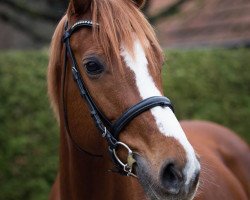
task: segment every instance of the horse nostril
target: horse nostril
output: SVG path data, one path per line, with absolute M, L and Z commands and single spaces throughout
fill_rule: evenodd
M 183 182 L 183 177 L 182 172 L 178 169 L 177 168 L 174 163 L 168 163 L 163 169 L 161 175 L 161 181 L 164 188 L 168 193 L 173 194 L 178 194 L 182 186 Z

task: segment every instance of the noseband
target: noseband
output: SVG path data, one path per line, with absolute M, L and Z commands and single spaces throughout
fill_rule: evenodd
M 74 32 L 82 28 L 90 28 L 94 25 L 99 25 L 87 20 L 85 21 L 80 21 L 76 22 L 73 26 L 68 29 L 68 24 L 65 25 L 65 32 L 63 37 L 63 41 L 66 47 L 64 68 L 63 87 L 63 95 L 64 117 L 65 122 L 67 131 L 76 146 L 81 149 L 81 147 L 74 141 L 69 132 L 67 115 L 67 111 L 64 98 L 64 91 L 66 75 L 67 63 L 67 57 L 69 57 L 71 61 L 71 66 L 73 77 L 76 83 L 79 90 L 81 96 L 85 101 L 88 106 L 91 116 L 97 128 L 101 134 L 103 138 L 107 141 L 108 145 L 108 149 L 111 156 L 113 162 L 118 172 L 123 175 L 130 176 L 135 176 L 132 172 L 134 160 L 132 150 L 125 144 L 119 141 L 119 135 L 126 125 L 130 122 L 136 117 L 146 111 L 158 106 L 164 107 L 168 107 L 174 112 L 173 106 L 168 98 L 163 96 L 155 96 L 145 99 L 138 103 L 133 106 L 126 111 L 112 124 L 98 108 L 89 93 L 86 87 L 80 72 L 75 58 L 70 45 L 70 38 Z M 128 156 L 127 163 L 124 164 L 117 155 L 116 151 L 119 146 L 125 148 L 128 152 Z

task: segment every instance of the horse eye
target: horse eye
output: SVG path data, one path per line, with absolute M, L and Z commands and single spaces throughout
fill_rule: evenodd
M 85 66 L 86 70 L 89 75 L 97 75 L 103 72 L 104 70 L 104 68 L 102 64 L 98 62 L 94 61 L 90 61 L 86 63 Z

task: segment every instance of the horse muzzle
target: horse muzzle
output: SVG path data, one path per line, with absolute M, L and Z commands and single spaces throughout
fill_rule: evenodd
M 160 170 L 155 170 L 150 166 L 149 162 L 142 157 L 138 155 L 135 156 L 136 162 L 136 173 L 141 184 L 149 200 L 165 200 L 170 199 L 175 200 L 179 199 L 188 200 L 193 199 L 198 186 L 200 172 L 198 171 L 193 174 L 191 181 L 187 184 L 185 184 L 185 176 L 186 176 L 183 172 L 184 170 L 179 166 L 173 162 L 173 160 L 166 161 L 160 168 Z

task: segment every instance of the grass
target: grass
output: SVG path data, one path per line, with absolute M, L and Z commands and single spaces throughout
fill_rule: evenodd
M 46 68 L 48 60 L 46 52 L 37 51 L 39 52 L 1 52 L 0 57 L 0 199 L 15 200 L 23 199 L 28 200 L 43 200 L 47 199 L 50 188 L 56 174 L 58 158 L 58 129 L 49 106 L 46 89 Z M 202 119 L 214 121 L 227 126 L 236 131 L 250 143 L 250 136 L 248 132 L 250 128 L 248 121 L 250 114 L 250 49 L 241 49 L 239 50 L 219 50 L 167 51 L 167 61 L 163 73 L 164 91 L 167 96 L 171 98 L 175 105 L 176 111 L 179 119 Z

